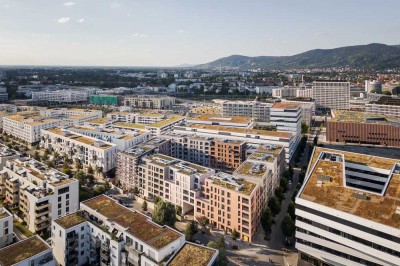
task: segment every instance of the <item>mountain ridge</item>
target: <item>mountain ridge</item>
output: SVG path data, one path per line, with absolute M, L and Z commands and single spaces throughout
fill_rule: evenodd
M 310 68 L 321 68 L 344 67 L 348 66 L 354 68 L 374 69 L 378 70 L 388 68 L 400 67 L 400 45 L 389 45 L 377 43 L 371 43 L 373 44 L 348 46 L 329 49 L 315 49 L 290 56 L 256 56 L 232 55 L 218 59 L 208 63 L 195 66 L 198 68 L 219 68 L 222 60 L 222 67 L 227 68 L 250 69 L 258 68 L 267 69 L 281 69 Z

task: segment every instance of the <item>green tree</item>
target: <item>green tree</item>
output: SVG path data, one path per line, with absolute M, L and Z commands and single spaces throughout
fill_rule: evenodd
M 301 133 L 304 134 L 308 133 L 309 129 L 309 127 L 306 123 L 302 123 L 301 126 Z
M 145 212 L 148 210 L 148 205 L 146 200 L 144 200 L 142 204 L 142 211 Z
M 176 212 L 175 207 L 172 203 L 163 201 L 159 201 L 154 210 L 152 214 L 153 221 L 161 225 L 167 225 L 173 227 L 176 221 Z
M 87 182 L 86 176 L 84 172 L 81 170 L 79 170 L 75 173 L 74 178 L 77 179 L 80 183 L 81 185 L 85 185 Z
M 40 160 L 40 156 L 37 150 L 36 152 L 35 150 L 34 155 L 34 159 L 39 161 Z
M 280 185 L 275 191 L 275 195 L 277 199 L 278 197 L 279 202 L 283 202 L 281 201 L 283 200 L 285 196 L 284 195 L 284 190 Z
M 268 202 L 268 206 L 271 211 L 273 216 L 275 216 L 279 213 L 281 209 L 281 205 L 279 199 L 275 196 L 274 196 L 270 198 Z
M 138 187 L 135 186 L 133 190 L 133 192 L 136 196 L 137 195 L 139 194 L 139 190 Z
M 176 214 L 178 215 L 182 215 L 182 207 L 178 205 L 176 208 Z
M 221 235 L 218 240 L 217 242 L 211 241 L 206 246 L 219 250 L 218 258 L 217 263 L 218 266 L 224 266 L 228 265 L 228 260 L 225 253 L 225 245 L 224 236 Z
M 92 175 L 94 172 L 94 171 L 91 165 L 90 164 L 87 170 L 87 173 Z
M 231 239 L 234 240 L 235 240 L 240 237 L 240 233 L 235 229 L 231 232 Z
M 94 180 L 94 176 L 92 174 L 88 174 L 87 176 L 86 174 L 86 180 L 88 184 L 93 184 L 95 179 Z
M 283 176 L 280 180 L 280 186 L 282 189 L 283 193 L 285 193 L 288 189 L 288 179 L 284 177 Z
M 389 95 L 392 95 L 392 92 L 388 91 L 384 91 L 383 94 L 391 96 Z
M 47 148 L 44 152 L 43 156 L 42 157 L 43 162 L 44 161 L 48 160 L 48 156 L 49 158 L 48 154 L 49 156 L 48 150 Z
M 272 213 L 269 207 L 265 206 L 267 207 L 264 207 L 261 214 L 261 218 L 260 221 L 264 231 L 267 234 L 271 232 L 272 223 L 273 219 Z
M 285 237 L 293 237 L 295 234 L 295 224 L 293 220 L 289 214 L 286 214 L 286 215 L 282 223 L 281 228 L 282 232 Z
M 71 169 L 67 166 L 68 167 L 64 166 L 62 171 L 65 175 L 66 174 L 71 177 L 72 173 Z
M 158 203 L 159 202 L 163 199 L 159 198 L 161 197 L 155 196 L 153 201 L 156 206 Z
M 199 223 L 199 224 L 202 228 L 204 231 L 206 227 L 209 222 L 209 219 L 207 217 L 203 216 L 202 216 L 197 219 Z
M 197 229 L 196 224 L 194 221 L 190 221 L 192 222 L 188 223 L 184 231 L 186 241 L 194 242 L 192 241 L 194 240 L 193 238 L 196 233 L 197 233 Z
M 292 201 L 291 201 L 288 206 L 288 213 L 294 221 L 295 218 L 295 203 Z

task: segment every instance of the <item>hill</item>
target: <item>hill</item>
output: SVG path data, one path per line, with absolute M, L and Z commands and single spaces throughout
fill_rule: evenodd
M 349 66 L 353 68 L 373 69 L 377 70 L 387 68 L 400 67 L 400 45 L 394 45 L 392 46 L 383 44 L 373 43 L 374 44 L 351 46 L 329 49 L 317 49 L 291 56 L 261 56 L 251 57 L 240 55 L 233 55 L 219 59 L 209 63 L 198 65 L 199 68 L 219 68 L 222 60 L 222 67 L 231 68 L 248 69 L 252 68 L 277 69 L 314 68 L 321 68 L 342 67 Z

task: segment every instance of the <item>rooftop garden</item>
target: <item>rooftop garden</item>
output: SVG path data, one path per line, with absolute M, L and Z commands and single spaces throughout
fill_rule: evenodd
M 212 258 L 216 252 L 216 251 L 206 247 L 203 247 L 187 243 L 184 246 L 177 254 L 172 260 L 169 265 L 172 266 L 181 266 L 185 265 L 196 266 L 207 266 Z
M 40 253 L 49 249 L 45 242 L 38 237 L 39 236 L 36 236 L 23 240 L 12 245 L 4 248 L 0 252 L 0 265 L 5 266 L 10 266 L 29 258 Z
M 54 221 L 56 222 L 64 228 L 67 229 L 82 223 L 86 221 L 81 212 L 77 212 L 70 214 L 60 218 Z

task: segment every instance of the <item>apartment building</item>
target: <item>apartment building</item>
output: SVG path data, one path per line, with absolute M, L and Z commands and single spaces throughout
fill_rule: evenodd
M 156 154 L 143 158 L 138 168 L 138 177 L 139 191 L 147 198 L 151 199 L 157 196 L 164 200 L 182 208 L 182 213 L 184 214 L 194 209 L 196 197 L 200 196 L 200 188 L 205 179 L 216 172 L 212 169 L 208 168 L 181 160 L 160 154 Z
M 0 145 L 0 169 L 1 169 L 5 166 L 7 161 L 17 158 L 21 156 L 21 153 L 9 148 L 6 146 Z M 0 193 L 1 191 L 1 186 L 0 188 Z
M 174 126 L 178 125 L 183 124 L 186 118 L 182 116 L 178 115 L 174 115 L 166 119 L 162 120 L 162 121 L 151 124 L 146 126 L 146 129 L 150 131 L 151 132 L 153 136 L 159 136 L 163 134 L 172 130 Z
M 130 106 L 134 108 L 143 109 L 159 109 L 168 110 L 172 108 L 175 104 L 175 98 L 166 96 L 148 95 L 130 95 L 125 97 L 124 101 L 124 105 L 126 106 Z
M 85 122 L 90 121 L 94 119 L 98 119 L 102 118 L 102 111 L 100 110 L 83 109 L 71 108 L 60 108 L 46 109 L 44 108 L 40 110 L 40 116 L 47 118 L 59 119 L 61 127 L 78 126 L 82 126 Z
M 170 154 L 170 141 L 165 139 L 157 138 L 150 139 L 151 140 L 131 148 L 123 152 L 118 153 L 117 158 L 116 174 L 116 178 L 120 183 L 124 191 L 132 191 L 135 187 L 139 188 L 138 168 L 144 157 L 150 155 L 157 153 L 161 153 L 166 155 Z
M 55 169 L 48 167 L 44 164 L 35 160 L 26 157 L 7 161 L 6 165 L 0 173 L 0 183 L 5 189 L 5 194 L 0 195 L 5 198 L 4 203 L 13 205 L 17 207 L 21 213 L 21 217 L 31 232 L 42 232 L 47 230 L 50 226 L 51 220 L 76 211 L 79 207 L 79 200 L 77 196 L 79 191 L 79 181 L 72 179 Z
M 216 264 L 218 257 L 219 251 L 215 249 L 206 246 L 200 245 L 194 243 L 186 242 L 180 250 L 179 250 L 167 261 L 166 266 L 171 266 L 194 265 L 198 265 L 211 266 Z
M 30 266 L 34 265 L 49 266 L 55 266 L 56 264 L 53 258 L 52 252 L 52 248 L 42 239 L 36 235 L 29 238 L 25 239 L 1 249 L 0 250 L 0 265 L 9 266 Z
M 33 92 L 31 93 L 32 97 L 32 100 L 41 101 L 53 102 L 62 103 L 71 103 L 86 102 L 88 99 L 90 94 L 89 91 L 83 90 L 59 90 L 57 91 L 41 91 Z
M 148 140 L 152 137 L 150 132 L 141 131 L 137 130 L 135 131 L 131 129 L 126 131 L 118 129 L 115 130 L 111 129 L 105 129 L 89 127 L 74 126 L 67 128 L 67 130 L 104 141 L 112 143 L 116 145 L 119 151 L 124 151 L 140 143 L 144 142 Z
M 330 142 L 337 142 L 352 143 L 400 147 L 400 118 L 371 113 L 339 110 L 333 110 L 331 119 L 327 121 L 326 128 L 326 140 Z
M 203 125 L 196 124 L 189 126 L 175 126 L 172 132 L 178 133 L 192 135 L 196 134 L 198 136 L 218 138 L 226 139 L 231 140 L 236 140 L 246 142 L 249 144 L 266 144 L 283 146 L 285 150 L 286 161 L 289 162 L 292 157 L 294 153 L 296 148 L 295 137 L 292 133 L 288 132 L 271 131 L 250 129 L 237 128 L 217 126 L 213 125 Z
M 280 102 L 274 104 L 271 109 L 270 119 L 270 123 L 276 127 L 278 131 L 283 132 L 288 132 L 292 133 L 295 138 L 296 148 L 300 140 L 301 134 L 301 127 L 302 109 L 300 103 L 294 103 Z
M 350 82 L 321 81 L 314 81 L 313 84 L 313 97 L 315 101 L 317 109 L 331 109 L 350 110 Z
M 376 101 L 372 101 L 368 103 L 365 104 L 365 111 L 369 113 L 381 114 L 384 115 L 398 117 L 400 118 L 400 99 L 398 96 L 397 98 L 391 97 L 380 97 L 380 99 Z
M 55 151 L 62 155 L 66 155 L 73 160 L 79 160 L 85 167 L 90 165 L 94 168 L 102 169 L 101 170 L 104 174 L 115 168 L 118 149 L 116 144 L 105 142 L 100 140 L 67 130 L 58 128 L 54 128 L 47 130 L 42 130 L 41 147 L 49 149 L 51 151 Z
M 247 159 L 247 160 L 237 167 L 233 174 L 236 177 L 242 178 L 257 184 L 263 189 L 263 198 L 264 202 L 270 197 L 272 196 L 275 190 L 279 185 L 280 178 L 286 166 L 285 157 L 285 151 L 282 146 L 272 145 L 260 145 Z
M 220 139 L 214 138 L 210 147 L 210 165 L 213 169 L 217 169 L 217 170 L 226 172 L 231 173 L 241 165 L 246 158 L 246 153 L 247 143 L 243 141 L 224 139 Z
M 167 116 L 163 114 L 153 113 L 140 113 L 135 115 L 135 123 L 137 124 L 148 125 L 156 123 L 161 121 L 168 118 L 167 117 Z
M 301 110 L 302 108 L 301 114 L 302 112 L 301 122 L 309 126 L 312 124 L 313 117 L 315 114 L 315 103 L 312 99 L 308 100 L 306 99 L 296 98 L 294 99 L 283 99 L 282 102 L 285 103 L 296 103 L 300 104 Z
M 215 125 L 219 125 L 228 127 L 251 128 L 252 128 L 253 124 L 253 120 L 249 117 L 241 116 L 222 116 L 210 114 L 203 114 L 203 115 L 188 117 L 187 120 L 187 124 L 194 124 Z
M 342 151 L 315 147 L 307 172 L 305 181 L 296 198 L 296 247 L 299 251 L 299 258 L 301 262 L 305 261 L 315 265 L 380 265 L 391 266 L 398 265 L 400 260 L 400 213 L 399 209 L 400 171 L 400 160 Z
M 134 123 L 135 121 L 135 113 L 127 112 L 112 112 L 107 114 L 107 119 L 119 122 L 126 123 Z
M 0 207 L 0 249 L 4 247 L 12 244 L 14 236 L 13 235 L 13 218 L 12 214 L 3 207 Z
M 279 88 L 276 88 L 272 89 L 272 97 L 275 98 L 286 98 L 297 97 L 297 91 L 302 88 L 296 87 L 283 87 Z
M 36 113 L 28 112 L 24 112 L 22 113 L 18 113 L 14 115 L 3 117 L 3 132 L 18 138 L 30 144 L 35 143 L 40 141 L 41 133 L 41 129 L 48 129 L 60 126 L 60 120 L 51 118 L 44 118 L 40 116 Z
M 219 229 L 229 232 L 236 230 L 240 235 L 240 239 L 249 242 L 253 241 L 255 234 L 259 227 L 260 215 L 264 204 L 263 199 L 263 191 L 259 185 L 250 181 L 221 172 L 219 172 L 204 180 L 204 185 L 202 186 L 200 196 L 196 198 L 195 213 L 196 220 L 204 216 L 208 218 L 211 225 Z
M 92 127 L 103 128 L 103 129 L 112 127 L 112 126 L 115 121 L 111 120 L 110 120 L 107 118 L 97 118 L 89 120 L 85 122 L 84 121 L 84 126 Z
M 69 265 L 112 265 L 121 266 L 125 265 L 158 266 L 171 255 L 178 251 L 185 244 L 185 239 L 184 235 L 169 227 L 165 226 L 161 226 L 151 221 L 151 219 L 143 214 L 127 208 L 119 204 L 115 200 L 101 194 L 100 196 L 90 199 L 81 203 L 81 211 L 69 215 L 56 220 L 52 224 L 53 228 L 52 233 L 53 253 L 58 265 L 66 266 Z
M 240 116 L 252 118 L 254 122 L 268 122 L 269 120 L 270 109 L 273 104 L 269 103 L 263 103 L 259 101 L 227 101 L 222 103 L 222 116 Z

